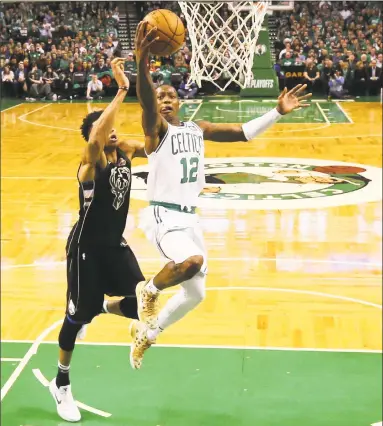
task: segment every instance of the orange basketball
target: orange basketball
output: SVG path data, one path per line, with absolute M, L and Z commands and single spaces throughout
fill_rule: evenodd
M 180 18 L 176 14 L 169 10 L 163 9 L 157 9 L 145 16 L 144 21 L 148 21 L 147 31 L 154 27 L 157 27 L 157 36 L 159 40 L 153 43 L 150 48 L 150 52 L 155 55 L 166 56 L 173 54 L 182 47 L 185 37 L 185 28 Z

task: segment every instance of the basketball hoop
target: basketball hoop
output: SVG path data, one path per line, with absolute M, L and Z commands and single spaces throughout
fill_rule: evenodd
M 202 81 L 207 81 L 212 83 L 222 91 L 226 89 L 231 83 L 235 83 L 242 88 L 249 87 L 253 77 L 252 68 L 258 35 L 268 7 L 268 1 L 253 2 L 249 1 L 219 2 L 206 1 L 198 2 L 180 1 L 179 3 L 187 22 L 187 26 L 192 45 L 191 72 L 191 78 L 201 87 Z

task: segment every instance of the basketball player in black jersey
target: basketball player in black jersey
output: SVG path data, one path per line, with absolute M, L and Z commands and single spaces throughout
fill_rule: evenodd
M 56 402 L 58 414 L 64 420 L 73 422 L 81 420 L 81 414 L 73 399 L 69 377 L 69 369 L 77 335 L 82 327 L 103 311 L 133 319 L 137 318 L 137 302 L 135 294 L 135 287 L 144 277 L 133 253 L 122 236 L 125 226 L 129 207 L 131 183 L 131 160 L 135 157 L 146 157 L 143 143 L 137 141 L 119 142 L 113 126 L 117 112 L 127 93 L 129 86 L 129 82 L 122 69 L 124 60 L 117 58 L 112 61 L 112 71 L 119 87 L 117 95 L 104 111 L 93 112 L 86 117 L 81 128 L 83 137 L 87 142 L 78 172 L 80 206 L 79 217 L 68 238 L 66 249 L 67 259 L 67 306 L 66 315 L 59 336 L 59 359 L 57 376 L 50 384 L 50 391 Z M 117 301 L 104 302 L 104 294 L 111 296 L 126 296 Z

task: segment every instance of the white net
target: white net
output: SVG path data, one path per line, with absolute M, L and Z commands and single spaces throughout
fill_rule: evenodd
M 221 90 L 225 90 L 231 83 L 236 83 L 242 88 L 248 87 L 253 78 L 252 70 L 256 45 L 259 32 L 267 10 L 268 1 L 256 2 L 244 1 L 226 2 L 198 2 L 180 1 L 179 3 L 187 22 L 187 26 L 192 46 L 191 71 L 191 78 L 201 87 L 202 81 L 209 81 Z

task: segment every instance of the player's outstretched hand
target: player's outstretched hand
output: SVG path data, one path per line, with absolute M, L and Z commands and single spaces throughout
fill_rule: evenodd
M 289 91 L 287 91 L 287 88 L 284 89 L 278 98 L 278 102 L 277 109 L 279 113 L 283 115 L 291 112 L 296 109 L 302 107 L 306 107 L 310 105 L 303 102 L 312 96 L 311 92 L 310 94 L 302 95 L 307 86 L 305 83 L 305 85 L 299 84 Z
M 136 58 L 138 62 L 144 59 L 144 60 L 148 58 L 149 54 L 150 45 L 154 43 L 160 37 L 157 37 L 157 27 L 152 28 L 151 30 L 147 32 L 147 28 L 148 22 L 144 21 L 141 21 L 137 28 L 135 39 Z
M 125 74 L 124 71 L 124 67 L 125 59 L 121 58 L 116 58 L 112 60 L 111 65 L 112 71 L 115 79 L 118 85 L 118 87 L 125 87 L 129 88 L 129 80 Z

